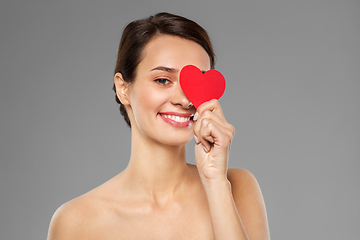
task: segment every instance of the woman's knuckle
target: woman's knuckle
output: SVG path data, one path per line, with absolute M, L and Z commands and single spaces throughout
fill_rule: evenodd
M 210 110 L 207 110 L 203 112 L 203 117 L 206 118 L 210 118 L 211 117 L 211 113 Z
M 202 118 L 201 123 L 203 126 L 207 126 L 210 122 L 208 118 Z
M 231 133 L 232 131 L 232 135 L 235 135 L 235 127 L 233 125 L 229 124 L 230 126 L 229 125 L 230 129 Z

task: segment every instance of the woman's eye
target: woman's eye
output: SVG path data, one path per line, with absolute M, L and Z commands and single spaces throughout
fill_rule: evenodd
M 159 82 L 158 83 L 163 85 L 169 83 L 167 82 L 171 82 L 169 80 L 165 79 L 156 79 L 155 81 Z

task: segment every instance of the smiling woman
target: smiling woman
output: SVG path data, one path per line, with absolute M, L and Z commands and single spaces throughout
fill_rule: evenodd
M 161 13 L 147 19 L 132 22 L 125 28 L 119 47 L 119 52 L 114 77 L 114 88 L 121 112 L 131 128 L 132 138 L 131 156 L 127 168 L 109 181 L 87 193 L 64 204 L 55 213 L 50 224 L 48 240 L 63 239 L 256 239 L 270 239 L 265 207 L 260 189 L 254 176 L 245 169 L 228 169 L 229 148 L 235 131 L 233 126 L 227 122 L 217 100 L 211 100 L 202 104 L 196 109 L 190 102 L 180 87 L 179 78 L 180 70 L 187 65 L 194 65 L 204 72 L 214 67 L 214 55 L 211 43 L 205 30 L 194 22 L 182 17 L 166 13 Z M 195 141 L 195 166 L 186 162 L 186 145 L 193 137 Z
M 121 73 L 123 77 L 123 80 L 129 83 L 135 79 L 136 69 L 142 58 L 142 52 L 146 45 L 154 36 L 162 34 L 177 36 L 181 38 L 190 40 L 197 43 L 202 46 L 209 56 L 211 68 L 214 68 L 215 62 L 215 56 L 212 44 L 206 31 L 196 23 L 190 20 L 180 16 L 164 13 L 160 13 L 147 19 L 143 19 L 132 22 L 125 28 L 120 42 L 117 60 L 114 73 Z M 116 95 L 116 100 L 120 105 L 120 111 L 129 126 L 131 125 L 124 107 Z M 157 70 L 171 71 L 176 69 L 167 68 L 164 66 L 159 66 Z M 115 90 L 115 84 L 114 86 L 114 92 Z
M 188 64 L 196 65 L 205 71 L 210 69 L 210 64 L 209 57 L 205 50 L 200 45 L 195 42 L 175 36 L 161 34 L 153 37 L 143 50 L 142 55 L 142 59 L 137 68 L 134 80 L 130 83 L 125 81 L 122 74 L 118 72 L 115 75 L 115 84 L 117 96 L 125 107 L 126 111 L 131 123 L 133 133 L 138 131 L 162 143 L 166 143 L 172 145 L 183 145 L 190 141 L 193 136 L 191 127 L 193 122 L 190 118 L 187 122 L 176 121 L 184 117 L 189 118 L 194 114 L 196 109 L 188 107 L 190 102 L 181 89 L 178 79 L 180 69 Z M 163 132 L 168 134 L 158 134 Z

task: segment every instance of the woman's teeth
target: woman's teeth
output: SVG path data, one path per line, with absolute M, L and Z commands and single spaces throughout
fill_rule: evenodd
M 185 122 L 190 121 L 191 117 L 181 117 L 173 115 L 163 115 L 163 117 L 173 120 L 177 122 Z

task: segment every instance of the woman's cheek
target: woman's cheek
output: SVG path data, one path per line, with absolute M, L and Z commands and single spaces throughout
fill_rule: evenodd
M 143 102 L 150 108 L 157 108 L 163 105 L 167 101 L 168 97 L 166 91 L 156 89 L 152 89 L 154 90 L 148 91 L 143 93 L 142 98 L 143 96 Z
M 157 108 L 160 108 L 167 100 L 169 94 L 163 89 L 156 89 L 156 88 L 152 86 L 146 86 L 148 87 L 143 86 L 145 87 L 139 88 L 137 90 L 133 96 L 134 103 L 138 109 L 138 110 L 143 109 L 140 111 L 145 111 L 154 110 L 161 111 Z

